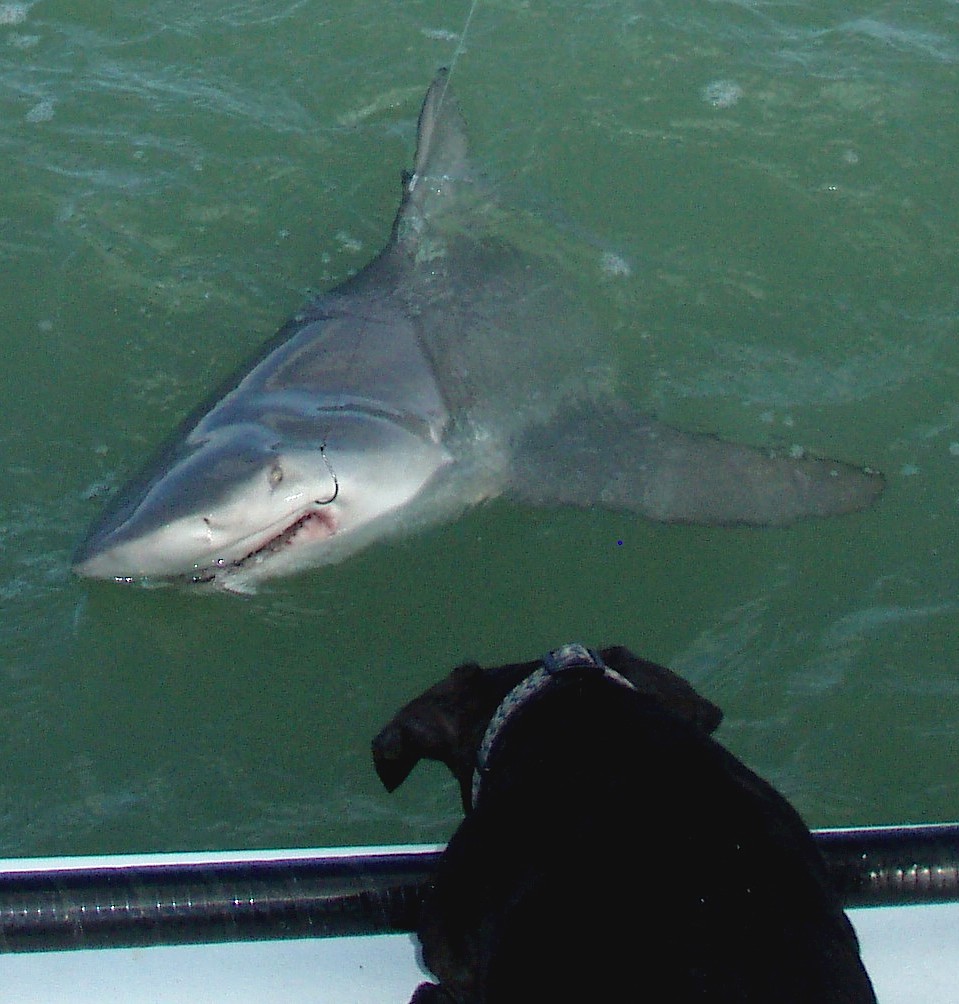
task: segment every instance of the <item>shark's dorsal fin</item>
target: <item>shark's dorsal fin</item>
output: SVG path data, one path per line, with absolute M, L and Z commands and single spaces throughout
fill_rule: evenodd
M 468 173 L 467 146 L 465 123 L 449 82 L 449 70 L 441 69 L 437 74 L 426 94 L 418 121 L 417 146 L 414 164 L 414 174 L 424 176 L 458 179 Z
M 403 199 L 394 226 L 394 238 L 402 242 L 414 239 L 420 234 L 428 218 L 444 212 L 459 195 L 463 185 L 472 183 L 473 175 L 469 163 L 465 124 L 457 102 L 449 83 L 449 70 L 440 69 L 427 92 L 418 120 L 417 143 L 413 171 L 405 174 Z

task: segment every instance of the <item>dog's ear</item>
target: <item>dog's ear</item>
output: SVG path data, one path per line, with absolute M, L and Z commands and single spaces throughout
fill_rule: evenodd
M 483 669 L 472 663 L 457 667 L 449 675 L 403 707 L 373 740 L 372 747 L 374 765 L 380 779 L 388 791 L 392 792 L 406 779 L 421 758 L 433 759 L 446 764 L 462 786 L 464 776 L 471 775 L 476 742 L 474 735 L 479 723 L 473 720 L 482 714 L 476 708 L 476 695 L 483 678 Z
M 636 656 L 627 648 L 619 646 L 601 649 L 602 658 L 607 665 L 630 681 L 640 693 L 654 699 L 663 706 L 708 734 L 713 733 L 722 721 L 723 713 L 719 707 L 700 695 L 688 682 L 667 668 Z
M 372 753 L 375 770 L 386 790 L 391 793 L 407 778 L 421 757 L 415 750 L 418 744 L 406 726 L 393 720 L 382 729 L 372 741 Z

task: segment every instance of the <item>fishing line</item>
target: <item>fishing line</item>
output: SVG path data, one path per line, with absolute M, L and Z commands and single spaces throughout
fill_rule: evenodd
M 458 43 L 454 51 L 449 64 L 447 76 L 447 85 L 452 76 L 456 65 L 460 57 L 464 53 L 467 35 L 469 31 L 473 17 L 479 5 L 479 0 L 472 0 Z
M 444 82 L 436 104 L 436 112 L 439 116 L 454 70 L 461 56 L 465 51 L 466 40 L 474 15 L 478 9 L 480 0 L 472 0 L 462 30 L 446 71 L 446 78 Z
M 479 6 L 480 0 L 472 0 L 469 8 L 456 46 L 450 59 L 446 75 L 446 83 L 438 103 L 438 108 L 441 107 L 446 94 L 446 90 L 459 60 L 465 51 L 466 42 L 473 18 Z M 339 492 L 339 481 L 331 461 L 326 452 L 328 428 L 319 449 L 321 456 L 333 483 L 333 492 L 330 498 L 325 500 L 314 500 L 316 505 L 330 505 L 337 499 Z

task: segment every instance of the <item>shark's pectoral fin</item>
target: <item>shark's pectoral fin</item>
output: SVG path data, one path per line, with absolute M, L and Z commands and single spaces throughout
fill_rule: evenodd
M 657 521 L 715 525 L 785 525 L 803 517 L 842 514 L 866 508 L 883 492 L 884 478 L 878 473 L 836 461 L 788 455 L 780 457 L 758 449 L 723 441 L 713 436 L 686 433 L 617 405 L 600 408 L 578 407 L 556 423 L 528 431 L 516 445 L 516 457 L 509 495 L 530 504 L 593 506 L 635 511 Z

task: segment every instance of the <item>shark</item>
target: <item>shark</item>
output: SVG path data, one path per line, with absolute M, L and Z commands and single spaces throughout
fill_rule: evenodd
M 109 500 L 76 551 L 73 567 L 79 576 L 125 583 L 190 583 L 249 593 L 263 580 L 342 560 L 378 540 L 456 517 L 468 508 L 500 496 L 533 506 L 605 507 L 668 523 L 773 526 L 862 510 L 882 494 L 884 479 L 873 469 L 819 457 L 774 452 L 672 427 L 637 410 L 610 389 L 602 367 L 603 332 L 586 307 L 575 277 L 496 227 L 495 201 L 470 160 L 463 116 L 444 69 L 432 80 L 419 115 L 413 168 L 403 174 L 401 202 L 386 247 L 353 277 L 307 303 L 246 365 L 189 415 L 141 472 Z

